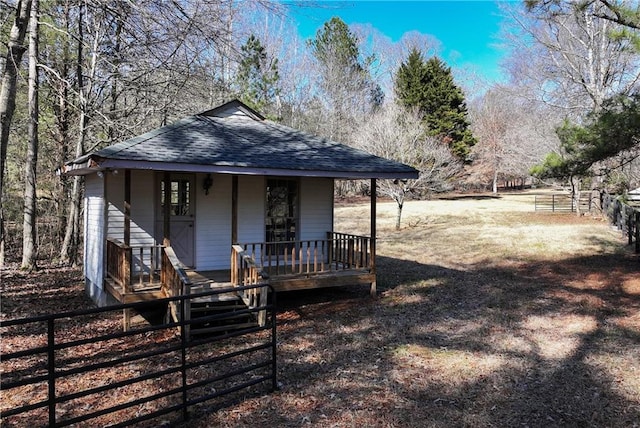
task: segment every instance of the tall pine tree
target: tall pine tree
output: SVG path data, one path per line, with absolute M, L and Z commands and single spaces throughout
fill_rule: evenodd
M 240 100 L 256 110 L 266 114 L 280 116 L 276 113 L 280 89 L 278 85 L 280 76 L 278 70 L 278 59 L 276 58 L 269 60 L 266 49 L 261 43 L 259 39 L 252 34 L 241 48 L 242 54 L 242 58 L 240 62 L 237 77 L 237 81 Z
M 359 115 L 365 115 L 381 105 L 383 100 L 383 92 L 373 79 L 370 70 L 371 65 L 375 60 L 375 55 L 363 58 L 358 47 L 359 39 L 339 17 L 334 17 L 318 30 L 315 38 L 309 41 L 309 45 L 319 67 L 319 84 L 326 107 L 335 121 L 328 133 L 329 137 L 345 140 L 344 131 L 353 126 L 354 118 Z
M 471 132 L 467 118 L 467 109 L 462 91 L 455 83 L 450 68 L 436 56 L 425 61 L 420 50 L 413 48 L 406 61 L 401 64 L 395 76 L 395 91 L 398 102 L 406 108 L 418 110 L 429 135 L 436 136 L 449 146 L 453 154 L 463 160 L 467 159 L 471 148 L 476 141 Z

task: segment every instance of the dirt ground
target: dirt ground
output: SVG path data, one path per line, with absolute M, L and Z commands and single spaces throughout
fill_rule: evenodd
M 551 427 L 640 427 L 640 262 L 619 232 L 597 217 L 534 212 L 533 192 L 493 195 L 456 196 L 445 199 L 406 202 L 401 230 L 394 230 L 396 208 L 393 202 L 378 203 L 378 299 L 370 299 L 366 287 L 338 288 L 278 295 L 278 371 L 280 390 L 270 394 L 250 395 L 223 408 L 216 403 L 205 403 L 191 411 L 191 420 L 180 427 L 314 426 L 323 427 L 490 427 L 494 426 Z M 78 271 L 52 269 L 30 274 L 5 269 L 2 274 L 2 315 L 3 319 L 43 312 L 55 306 L 86 304 Z M 369 234 L 369 208 L 367 203 L 348 203 L 336 209 L 335 230 Z

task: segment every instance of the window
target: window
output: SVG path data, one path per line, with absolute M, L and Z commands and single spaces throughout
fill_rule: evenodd
M 265 222 L 266 238 L 266 242 L 290 242 L 295 241 L 297 237 L 298 211 L 298 184 L 297 180 L 291 179 L 268 179 L 266 193 L 266 218 Z M 278 246 L 280 252 L 291 245 Z
M 191 214 L 191 180 L 187 178 L 182 178 L 178 179 L 172 178 L 170 182 L 170 214 L 173 216 L 187 216 Z M 162 180 L 160 184 L 160 188 L 161 210 L 164 210 L 165 198 L 165 182 Z

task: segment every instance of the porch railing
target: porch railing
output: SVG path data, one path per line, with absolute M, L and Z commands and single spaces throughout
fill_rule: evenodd
M 162 290 L 167 297 L 189 296 L 191 289 L 191 282 L 171 247 L 162 247 L 161 270 L 160 278 Z M 186 298 L 182 301 L 173 301 L 169 304 L 168 313 L 174 322 L 182 318 L 189 321 L 191 312 L 191 299 Z M 185 325 L 185 332 L 187 339 L 189 336 L 190 324 Z
M 261 308 L 265 308 L 268 302 L 269 284 L 269 277 L 255 261 L 255 259 L 244 250 L 242 246 L 238 245 L 232 245 L 231 268 L 231 279 L 232 285 L 237 287 L 248 286 L 263 284 L 263 287 L 257 288 L 244 289 L 240 291 L 240 296 L 245 304 L 250 309 Z M 266 310 L 263 309 L 258 312 L 258 326 L 264 326 L 266 321 Z
M 153 283 L 160 279 L 158 275 L 160 268 L 160 255 L 163 247 L 158 245 L 136 246 L 127 245 L 120 241 L 114 238 L 107 238 L 107 275 L 123 288 L 123 292 L 131 292 L 131 286 L 135 284 L 136 280 L 141 285 L 147 283 Z
M 371 237 L 335 232 L 327 232 L 327 238 L 323 240 L 308 240 L 250 243 L 238 244 L 245 254 L 249 256 L 259 264 L 264 272 L 271 276 L 286 275 L 309 275 L 332 271 L 355 269 L 371 269 Z

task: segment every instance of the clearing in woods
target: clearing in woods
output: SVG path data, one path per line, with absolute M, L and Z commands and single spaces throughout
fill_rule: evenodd
M 368 298 L 368 287 L 319 290 L 279 294 L 278 351 L 279 392 L 250 397 L 221 409 L 208 402 L 192 411 L 192 420 L 180 426 L 317 426 L 326 427 L 579 426 L 638 427 L 640 414 L 640 259 L 630 251 L 620 233 L 601 220 L 567 214 L 534 213 L 534 193 L 514 193 L 494 197 L 490 195 L 455 196 L 428 201 L 409 201 L 405 206 L 401 231 L 394 230 L 396 205 L 385 202 L 378 203 L 378 300 Z M 369 234 L 369 203 L 342 203 L 336 210 L 336 231 Z M 21 285 L 3 280 L 3 295 L 17 292 Z M 22 274 L 20 282 L 38 284 L 39 278 Z M 27 305 L 36 305 L 43 299 L 31 299 L 19 308 L 23 315 Z M 76 281 L 66 287 L 82 294 L 82 284 Z

